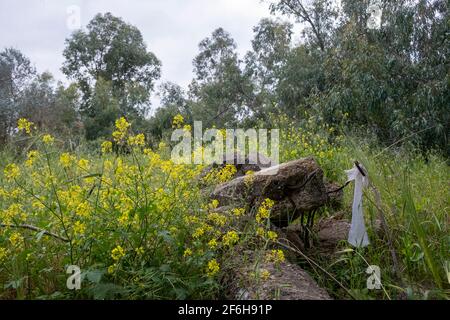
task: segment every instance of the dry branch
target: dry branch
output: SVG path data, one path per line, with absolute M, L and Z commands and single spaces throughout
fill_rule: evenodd
M 11 224 L 0 224 L 0 228 L 1 227 L 20 228 L 25 229 L 31 230 L 37 232 L 41 232 L 46 235 L 50 236 L 65 242 L 69 242 L 70 240 L 59 235 L 32 225 L 26 224 L 21 224 L 17 225 Z

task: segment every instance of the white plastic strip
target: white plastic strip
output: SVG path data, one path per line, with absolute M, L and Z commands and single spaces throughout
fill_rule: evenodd
M 355 166 L 351 169 L 346 171 L 348 177 L 348 181 L 355 181 L 354 195 L 352 209 L 352 218 L 351 225 L 348 237 L 348 242 L 355 247 L 364 247 L 369 245 L 368 235 L 366 231 L 363 213 L 362 198 L 363 192 L 363 188 L 367 187 L 368 183 L 368 177 L 362 175 L 358 168 Z

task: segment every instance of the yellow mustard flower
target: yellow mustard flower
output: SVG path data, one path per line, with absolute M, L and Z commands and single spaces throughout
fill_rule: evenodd
M 270 262 L 279 263 L 284 262 L 285 260 L 284 252 L 280 249 L 272 249 L 266 256 L 266 261 Z
M 33 151 L 29 151 L 27 155 L 27 159 L 26 162 L 25 162 L 28 167 L 31 167 L 34 163 L 35 160 L 38 159 L 39 155 L 39 152 L 36 150 L 31 150 Z
M 208 246 L 212 249 L 215 249 L 218 245 L 217 241 L 216 239 L 212 239 L 208 242 Z
M 16 164 L 12 163 L 7 165 L 4 170 L 4 174 L 7 179 L 11 181 L 12 180 L 16 178 L 20 175 L 20 169 Z
M 75 159 L 75 157 L 74 156 L 69 154 L 70 153 L 62 153 L 60 156 L 59 161 L 63 168 L 69 168 L 72 164 Z
M 191 256 L 193 252 L 192 251 L 190 248 L 189 248 L 185 249 L 185 250 L 183 254 L 183 257 L 187 257 Z
M 131 146 L 144 146 L 145 144 L 145 135 L 141 133 L 134 136 L 130 136 L 128 139 L 128 144 Z
M 125 137 L 127 134 L 128 128 L 131 126 L 123 116 L 115 121 L 115 126 L 117 130 L 113 132 L 112 136 L 116 142 L 122 142 L 122 141 Z
M 233 178 L 237 171 L 235 166 L 231 164 L 226 164 L 225 167 L 220 170 L 218 175 L 220 183 L 221 182 L 225 182 Z
M 42 141 L 46 144 L 50 145 L 51 144 L 54 142 L 54 138 L 49 134 L 47 134 L 42 137 Z
M 18 121 L 18 130 L 20 131 L 24 131 L 28 134 L 31 134 L 31 129 L 33 125 L 33 122 L 31 122 L 24 118 L 20 118 Z
M 125 250 L 119 245 L 118 244 L 111 252 L 111 256 L 113 260 L 117 261 L 124 257 L 125 255 Z
M 23 245 L 24 240 L 23 236 L 19 233 L 17 232 L 13 232 L 9 238 L 9 240 L 13 247 L 22 247 Z
M 227 246 L 231 246 L 238 242 L 239 240 L 239 236 L 236 231 L 228 231 L 223 237 L 223 243 Z
M 130 124 L 123 116 L 115 121 L 115 125 L 117 129 L 118 130 L 122 132 L 127 131 L 130 126 Z
M 6 248 L 0 247 L 0 263 L 4 261 L 8 254 L 8 250 Z
M 219 201 L 216 199 L 214 199 L 210 204 L 210 208 L 213 209 L 217 208 L 219 204 Z
M 142 256 L 144 253 L 145 252 L 144 247 L 141 246 L 137 248 L 136 247 L 135 251 L 138 256 Z
M 42 204 L 42 202 L 38 200 L 34 200 L 32 203 L 32 208 L 39 210 L 41 210 L 45 208 L 44 204 Z
M 258 223 L 260 223 L 264 219 L 268 219 L 270 215 L 270 211 L 274 204 L 274 201 L 268 198 L 266 198 L 259 207 L 255 218 Z
M 160 151 L 167 147 L 167 144 L 165 142 L 161 141 L 158 145 L 158 150 L 160 150 Z
M 82 201 L 84 202 L 79 203 L 76 208 L 75 210 L 75 214 L 81 217 L 88 217 L 90 214 L 91 208 L 90 204 L 86 201 Z
M 129 216 L 128 212 L 124 212 L 118 219 L 119 226 L 120 225 L 124 226 L 128 225 L 129 220 Z
M 207 275 L 211 277 L 212 276 L 213 276 L 220 271 L 220 266 L 217 261 L 216 259 L 213 259 L 209 261 L 207 267 Z
M 85 224 L 79 221 L 77 221 L 74 223 L 73 230 L 75 234 L 76 235 L 80 236 L 84 235 L 86 228 Z
M 267 234 L 268 238 L 273 241 L 275 241 L 277 239 L 278 235 L 276 232 L 272 231 L 268 231 Z
M 265 232 L 264 228 L 260 227 L 258 227 L 256 233 L 257 235 L 264 238 L 265 236 Z
M 181 114 L 177 114 L 173 119 L 172 123 L 172 127 L 175 128 L 179 128 L 183 125 L 184 121 L 184 119 L 182 115 Z
M 198 239 L 199 238 L 203 235 L 205 231 L 204 227 L 199 227 L 195 229 L 193 235 L 192 234 L 193 238 L 194 238 Z
M 208 215 L 208 219 L 214 223 L 215 225 L 223 227 L 227 222 L 227 217 L 223 215 L 216 212 L 213 212 Z
M 260 272 L 260 276 L 263 281 L 267 281 L 268 280 L 270 276 L 270 272 L 266 269 L 262 269 Z
M 110 274 L 114 273 L 117 268 L 117 265 L 115 264 L 111 265 L 110 265 L 107 270 L 107 273 Z
M 112 142 L 110 141 L 104 141 L 101 145 L 101 149 L 103 154 L 104 154 L 108 153 L 112 151 Z
M 245 212 L 245 208 L 234 208 L 233 207 L 232 212 L 235 216 L 240 216 L 244 214 Z
M 78 162 L 78 166 L 83 170 L 88 170 L 90 165 L 89 160 L 85 159 L 80 159 Z

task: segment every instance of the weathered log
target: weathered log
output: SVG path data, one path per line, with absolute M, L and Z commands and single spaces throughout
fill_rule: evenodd
M 327 202 L 327 206 L 331 207 L 333 209 L 339 209 L 342 207 L 343 199 L 344 195 L 343 190 L 336 182 L 327 182 L 329 181 L 325 182 L 325 187 L 328 198 Z
M 257 152 L 251 152 L 247 155 L 243 156 L 240 152 L 236 151 L 233 153 L 226 153 L 224 154 L 220 163 L 214 163 L 205 167 L 199 177 L 205 177 L 211 170 L 223 168 L 225 165 L 230 164 L 234 165 L 236 169 L 236 172 L 233 178 L 244 176 L 248 171 L 257 172 L 265 168 L 271 167 L 274 164 L 272 159 L 269 158 L 261 153 Z
M 334 185 L 330 184 L 327 189 L 323 180 L 323 172 L 314 159 L 309 157 L 292 161 L 258 171 L 251 175 L 242 176 L 217 186 L 210 196 L 218 200 L 221 207 L 215 210 L 221 211 L 228 210 L 233 207 L 245 207 L 250 212 L 255 212 L 261 201 L 267 198 L 276 201 L 270 212 L 271 228 L 278 233 L 279 245 L 300 250 L 307 249 L 310 245 L 309 233 L 313 230 L 314 213 L 321 207 L 330 202 L 332 198 L 339 202 L 342 194 L 328 196 L 327 190 L 334 190 Z M 331 299 L 326 291 L 318 286 L 316 282 L 302 269 L 298 265 L 282 262 L 279 266 L 267 261 L 252 250 L 245 250 L 231 257 L 224 281 L 228 285 L 227 296 L 233 299 Z M 297 258 L 298 251 L 287 251 L 288 257 Z M 254 218 L 249 214 L 242 217 L 242 223 Z M 288 225 L 294 220 L 300 217 L 298 225 Z M 267 278 L 260 278 L 263 270 Z
M 310 157 L 299 159 L 261 170 L 251 175 L 240 177 L 226 183 L 218 185 L 210 196 L 214 199 L 217 199 L 221 205 L 257 205 L 261 200 L 268 198 L 276 201 L 271 213 L 271 221 L 278 226 L 285 226 L 291 221 L 299 217 L 302 212 L 309 212 L 318 208 L 324 205 L 328 199 L 323 181 L 323 172 L 314 159 Z
M 235 261 L 231 261 L 231 265 L 228 274 L 224 281 L 227 288 L 226 293 L 227 298 L 243 300 L 251 300 L 255 299 L 268 300 L 329 300 L 331 299 L 327 292 L 317 284 L 309 274 L 297 265 L 287 262 L 283 262 L 278 266 L 271 262 L 259 261 L 255 270 L 256 257 L 254 252 L 248 252 L 242 254 L 236 255 Z M 261 279 L 260 276 L 263 271 L 268 272 L 269 275 L 267 279 Z M 244 264 L 242 260 L 242 255 L 247 257 Z

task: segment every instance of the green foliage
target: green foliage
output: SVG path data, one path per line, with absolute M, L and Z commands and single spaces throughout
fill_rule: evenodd
M 0 281 L 4 286 L 0 288 L 0 298 L 36 298 L 45 299 L 68 298 L 110 299 L 117 298 L 140 299 L 203 299 L 217 297 L 224 263 L 222 256 L 231 255 L 246 241 L 253 246 L 265 250 L 271 239 L 265 237 L 272 200 L 268 200 L 254 221 L 247 221 L 247 228 L 242 231 L 239 227 L 245 208 L 237 208 L 216 212 L 219 202 L 205 197 L 204 190 L 229 179 L 236 173 L 236 167 L 230 166 L 215 170 L 202 179 L 203 165 L 178 164 L 165 157 L 164 146 L 153 150 L 145 147 L 145 135 L 134 135 L 125 117 L 115 121 L 115 130 L 112 134 L 115 143 L 127 149 L 128 153 L 113 153 L 111 141 L 105 141 L 97 152 L 66 152 L 63 144 L 50 135 L 37 132 L 29 122 L 21 118 L 23 135 L 36 138 L 26 158 L 12 159 L 5 153 L 1 157 L 0 192 Z M 65 271 L 67 265 L 77 265 L 82 271 L 82 288 L 78 291 L 71 291 L 66 286 L 68 276 Z
M 272 12 L 294 17 L 307 25 L 305 42 L 295 45 L 291 44 L 291 25 L 285 22 L 263 19 L 254 29 L 255 34 L 252 43 L 252 50 L 246 54 L 242 62 L 237 58 L 236 45 L 230 35 L 221 29 L 216 30 L 211 37 L 201 41 L 199 55 L 193 60 L 196 77 L 190 88 L 189 95 L 194 101 L 186 101 L 187 108 L 196 120 L 206 121 L 208 126 L 215 124 L 220 127 L 235 124 L 252 126 L 262 120 L 269 125 L 268 113 L 285 114 L 300 121 L 305 111 L 313 114 L 318 121 L 335 127 L 342 132 L 361 132 L 376 136 L 381 143 L 388 145 L 396 142 L 403 137 L 424 151 L 436 148 L 448 155 L 448 136 L 450 119 L 447 111 L 449 98 L 448 73 L 448 26 L 447 3 L 441 0 L 429 2 L 419 1 L 407 1 L 403 2 L 381 1 L 382 17 L 380 29 L 370 29 L 367 25 L 370 15 L 370 1 L 344 1 L 341 12 L 329 1 L 274 1 L 271 6 Z
M 246 113 L 247 111 L 244 105 L 245 96 L 249 89 L 250 84 L 240 67 L 240 63 L 236 51 L 236 44 L 229 34 L 220 27 L 213 32 L 211 36 L 201 41 L 199 45 L 200 53 L 193 59 L 195 77 L 190 86 L 190 96 L 194 97 L 189 107 L 190 112 L 195 120 L 204 121 L 204 126 L 211 126 L 214 124 L 221 127 L 236 124 L 238 121 L 238 116 Z
M 97 116 L 102 125 L 110 124 L 104 130 L 111 130 L 111 120 L 117 116 L 117 112 L 130 117 L 143 117 L 148 110 L 150 95 L 154 85 L 154 81 L 160 77 L 160 62 L 153 53 L 148 52 L 140 32 L 137 28 L 110 14 L 110 13 L 96 15 L 87 26 L 87 31 L 80 30 L 75 32 L 66 42 L 64 53 L 65 60 L 62 70 L 70 79 L 76 80 L 83 95 L 81 109 L 87 117 L 87 138 L 92 139 L 105 133 L 94 134 L 96 130 L 92 123 Z M 113 100 L 113 106 L 99 104 L 105 100 Z M 105 90 L 109 90 L 109 98 L 105 97 Z M 110 89 L 105 89 L 105 82 L 109 85 Z M 108 110 L 101 109 L 107 106 Z M 104 81 L 98 85 L 98 81 Z
M 279 82 L 276 88 L 276 94 L 279 100 L 279 112 L 298 119 L 302 118 L 301 112 L 310 101 L 309 97 L 314 97 L 316 93 L 324 90 L 325 84 L 325 69 L 321 61 L 321 53 L 316 50 L 311 50 L 302 45 L 292 49 L 288 54 L 285 63 L 279 72 Z M 301 108 L 298 106 L 304 106 Z
M 321 51 L 325 51 L 330 44 L 334 25 L 334 21 L 337 15 L 337 10 L 336 5 L 333 1 L 327 0 L 299 1 L 300 0 L 283 0 L 272 2 L 270 6 L 272 13 L 280 13 L 284 15 L 291 16 L 295 18 L 297 22 L 304 23 L 308 26 L 303 32 L 309 44 L 314 47 L 318 47 Z
M 360 249 L 351 248 L 345 240 L 339 244 L 337 253 L 329 257 L 309 252 L 310 256 L 335 277 L 350 293 L 344 289 L 333 280 L 304 261 L 300 262 L 303 267 L 315 275 L 315 279 L 338 298 L 377 299 L 397 299 L 405 297 L 412 299 L 437 299 L 448 298 L 448 260 L 449 236 L 448 210 L 450 195 L 447 187 L 449 170 L 446 160 L 436 153 L 430 152 L 424 157 L 417 149 L 403 148 L 395 150 L 383 148 L 365 137 L 351 136 L 336 136 L 332 127 L 321 127 L 308 120 L 303 123 L 289 124 L 289 120 L 283 117 L 275 120 L 282 129 L 280 138 L 282 142 L 280 158 L 284 161 L 297 158 L 301 156 L 314 155 L 323 168 L 325 177 L 344 184 L 346 178 L 343 170 L 351 168 L 354 160 L 359 160 L 368 171 L 370 180 L 380 193 L 382 203 L 378 205 L 372 188 L 365 189 L 363 202 L 365 218 L 371 245 Z M 365 271 L 370 264 L 380 266 L 383 289 L 379 290 L 365 290 L 368 275 Z M 344 207 L 337 213 L 330 209 L 325 209 L 322 214 L 329 215 L 344 213 L 344 218 L 350 218 L 353 191 L 351 185 L 344 189 Z M 392 241 L 392 248 L 389 244 L 388 238 L 380 224 L 380 209 L 385 217 Z M 392 256 L 393 249 L 399 259 L 397 271 Z
M 20 109 L 20 102 L 23 92 L 36 73 L 35 69 L 32 66 L 30 60 L 19 51 L 12 48 L 5 48 L 0 54 L 0 148 L 2 148 L 9 139 L 18 118 L 18 112 Z
M 80 127 L 77 110 L 79 101 L 79 91 L 75 84 L 70 85 L 66 88 L 59 82 L 55 88 L 53 76 L 47 72 L 37 76 L 24 91 L 23 97 L 21 101 L 21 107 L 17 117 L 26 118 L 33 122 L 38 129 L 51 132 L 62 138 L 70 138 L 76 140 L 80 135 L 82 131 Z
M 447 109 L 449 93 L 448 88 L 448 73 L 442 67 L 448 64 L 448 48 L 444 34 L 445 16 L 443 12 L 445 6 L 441 1 L 426 6 L 421 2 L 412 6 L 393 4 L 388 5 L 383 12 L 383 22 L 380 30 L 368 30 L 365 26 L 367 15 L 363 14 L 362 21 L 358 20 L 358 13 L 365 10 L 353 8 L 349 3 L 345 7 L 349 20 L 339 29 L 335 39 L 336 44 L 325 57 L 324 68 L 326 73 L 325 90 L 313 98 L 310 103 L 327 124 L 337 124 L 342 122 L 344 114 L 348 114 L 346 121 L 347 128 L 351 130 L 360 127 L 374 133 L 385 143 L 392 143 L 402 137 L 412 134 L 411 140 L 424 149 L 437 147 L 448 153 L 447 140 L 449 121 Z M 428 23 L 424 23 L 423 19 L 427 19 Z
M 112 132 L 114 121 L 120 116 L 120 109 L 118 100 L 114 96 L 111 82 L 101 78 L 97 80 L 91 100 L 91 106 L 88 114 L 85 115 L 84 119 L 86 139 L 91 140 L 95 140 L 96 138 L 109 136 Z
M 43 233 L 0 227 L 0 282 L 6 284 L 0 290 L 2 298 L 162 298 L 215 298 L 220 289 L 219 278 L 206 275 L 209 261 L 214 271 L 219 258 L 237 254 L 222 244 L 220 249 L 211 248 L 208 241 L 221 239 L 236 228 L 234 215 L 226 215 L 227 225 L 211 229 L 209 218 L 215 204 L 207 203 L 197 178 L 200 168 L 176 165 L 165 159 L 171 151 L 160 141 L 168 141 L 176 114 L 186 121 L 187 128 L 195 121 L 203 121 L 203 127 L 261 127 L 281 129 L 280 161 L 284 162 L 306 156 L 314 156 L 321 166 L 327 179 L 344 183 L 344 169 L 349 169 L 355 159 L 363 163 L 373 184 L 381 194 L 382 204 L 378 204 L 371 190 L 365 190 L 364 205 L 372 246 L 355 251 L 344 240 L 339 245 L 340 251 L 331 257 L 314 257 L 340 284 L 300 261 L 336 298 L 384 299 L 403 298 L 446 298 L 450 266 L 448 258 L 449 236 L 448 210 L 449 102 L 449 21 L 447 1 L 380 1 L 383 9 L 380 29 L 368 29 L 370 1 L 343 0 L 339 11 L 333 1 L 273 0 L 271 13 L 293 18 L 304 26 L 300 43 L 292 43 L 292 24 L 278 19 L 263 19 L 255 26 L 251 50 L 240 58 L 232 36 L 220 27 L 199 43 L 199 54 L 193 60 L 195 77 L 186 91 L 174 83 L 162 83 L 160 90 L 161 106 L 147 119 L 150 95 L 160 74 L 161 63 L 147 48 L 138 29 L 109 13 L 96 15 L 84 30 L 75 31 L 65 43 L 63 72 L 75 82 L 68 85 L 56 84 L 49 73 L 37 74 L 28 59 L 16 49 L 5 49 L 0 55 L 0 167 L 8 168 L 0 178 L 0 217 L 14 225 L 29 223 L 57 233 L 70 241 L 62 242 Z M 85 289 L 75 294 L 66 290 L 64 267 L 75 262 L 82 266 Z M 366 290 L 366 269 L 371 263 L 381 267 L 383 288 L 379 291 Z M 32 130 L 55 134 L 56 140 L 42 133 L 26 136 L 17 130 L 17 121 L 21 116 L 34 122 Z M 133 124 L 133 130 L 146 132 L 145 144 L 129 131 L 125 119 L 121 130 L 114 132 L 114 120 L 125 115 Z M 100 152 L 100 143 L 113 133 L 117 155 Z M 391 244 L 376 226 L 381 211 L 393 236 Z M 259 247 L 262 241 L 255 238 L 254 223 L 240 237 Z M 350 187 L 345 191 L 344 214 L 348 217 L 351 205 Z M 89 217 L 78 213 L 78 206 L 89 205 Z M 393 266 L 392 250 L 398 255 L 398 270 Z M 39 156 L 31 162 L 31 151 L 40 151 Z M 335 214 L 330 207 L 323 214 Z M 22 173 L 13 179 L 17 168 Z

